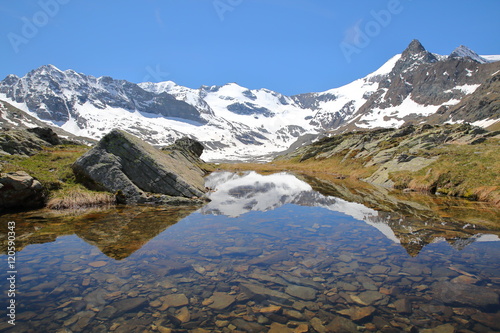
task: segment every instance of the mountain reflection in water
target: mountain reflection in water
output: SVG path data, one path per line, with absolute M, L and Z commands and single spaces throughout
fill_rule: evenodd
M 474 217 L 479 224 L 453 218 L 451 207 L 462 212 L 469 210 L 451 200 L 445 213 L 433 211 L 427 201 L 416 203 L 383 191 L 378 194 L 369 189 L 356 188 L 283 173 L 265 176 L 252 172 L 237 174 L 217 171 L 207 178 L 207 186 L 212 188 L 210 203 L 195 212 L 193 207 L 120 207 L 77 215 L 58 215 L 45 210 L 0 216 L 2 252 L 6 253 L 6 221 L 16 221 L 16 327 L 0 321 L 0 332 L 234 332 L 358 332 L 491 332 L 500 330 L 500 245 L 497 229 L 486 227 L 496 224 L 484 222 L 495 210 L 485 209 Z M 0 294 L 0 304 L 8 304 L 6 292 Z M 0 288 L 8 291 L 7 279 L 1 279 Z M 1 254 L 0 261 L 7 262 L 7 255 Z M 376 209 L 378 203 L 384 210 Z
M 393 198 L 389 199 L 395 201 L 400 211 L 391 212 L 379 211 L 369 208 L 360 203 L 350 202 L 335 196 L 321 194 L 305 181 L 299 179 L 294 175 L 286 173 L 279 173 L 268 175 L 262 175 L 255 172 L 236 173 L 228 172 L 216 172 L 206 178 L 206 186 L 214 190 L 210 195 L 211 202 L 199 210 L 203 214 L 225 215 L 231 217 L 237 217 L 252 211 L 269 211 L 287 204 L 324 208 L 336 212 L 340 212 L 371 225 L 380 231 L 389 239 L 402 245 L 410 255 L 417 255 L 425 245 L 441 241 L 447 241 L 455 248 L 460 250 L 474 241 L 500 241 L 498 227 L 492 230 L 469 223 L 461 223 L 452 219 L 447 220 L 429 217 L 431 212 L 420 206 L 420 213 L 423 217 L 411 215 L 419 210 L 417 204 L 409 202 L 398 202 Z M 318 189 L 318 179 L 304 178 L 314 183 Z M 329 188 L 330 192 L 340 196 L 341 192 Z M 405 204 L 409 205 L 404 212 Z

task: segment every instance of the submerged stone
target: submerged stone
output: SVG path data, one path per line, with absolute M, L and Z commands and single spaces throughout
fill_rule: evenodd
M 222 310 L 228 307 L 235 302 L 235 297 L 231 295 L 221 292 L 214 292 L 214 293 L 210 299 L 213 301 L 209 306 L 211 308 L 217 310 Z
M 255 298 L 259 300 L 268 299 L 275 299 L 283 302 L 290 303 L 290 296 L 281 292 L 270 289 L 259 285 L 246 283 L 242 283 L 240 286 L 245 293 L 251 298 Z
M 472 315 L 472 319 L 478 321 L 478 322 L 487 326 L 493 329 L 498 330 L 500 331 L 500 312 L 494 313 L 483 313 L 482 312 Z
M 376 309 L 374 307 L 370 306 L 368 307 L 350 307 L 350 308 L 338 311 L 340 314 L 348 316 L 353 320 L 355 321 L 363 319 L 370 316 L 374 313 Z
M 285 290 L 286 293 L 292 296 L 305 300 L 312 300 L 316 298 L 316 290 L 312 289 L 312 288 L 294 285 L 289 285 Z
M 116 310 L 116 316 L 120 316 L 120 315 L 137 309 L 148 303 L 148 302 L 147 298 L 143 297 L 138 297 L 134 298 L 129 298 L 120 300 L 113 303 L 112 305 Z
M 191 318 L 191 316 L 188 308 L 186 307 L 182 307 L 177 311 L 175 316 L 180 322 L 185 323 L 189 322 Z
M 410 314 L 412 311 L 411 303 L 407 300 L 409 299 L 403 298 L 405 299 L 400 299 L 394 302 L 394 305 L 396 309 L 396 311 L 402 314 Z
M 239 318 L 232 320 L 230 323 L 240 330 L 247 332 L 265 332 L 266 328 L 263 326 L 257 323 L 253 322 L 249 322 L 244 320 L 240 318 Z
M 451 324 L 443 324 L 445 325 L 441 325 L 434 327 L 436 328 L 424 329 L 420 332 L 422 333 L 454 333 L 455 331 L 455 329 L 453 325 Z
M 326 327 L 327 332 L 330 332 L 355 333 L 359 332 L 355 323 L 348 319 L 340 316 L 337 316 L 333 321 L 329 323 Z
M 432 290 L 436 298 L 446 304 L 456 304 L 471 305 L 481 307 L 486 307 L 492 305 L 499 305 L 499 295 L 494 291 L 490 289 L 473 285 L 453 283 L 446 281 L 433 284 Z
M 272 323 L 269 331 L 267 332 L 270 333 L 293 333 L 293 330 L 289 328 L 285 325 L 275 322 L 273 323 Z
M 180 307 L 185 306 L 189 304 L 189 301 L 185 294 L 171 294 L 164 297 L 163 298 L 163 304 L 162 309 L 166 309 L 170 307 Z
M 366 291 L 356 295 L 350 295 L 351 299 L 355 302 L 362 305 L 371 305 L 384 297 L 384 295 L 377 291 Z

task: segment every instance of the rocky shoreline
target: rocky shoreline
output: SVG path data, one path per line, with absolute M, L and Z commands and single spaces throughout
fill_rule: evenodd
M 466 124 L 450 125 L 431 125 L 426 124 L 415 126 L 411 125 L 397 129 L 385 129 L 363 132 L 353 132 L 324 138 L 312 144 L 304 146 L 275 159 L 271 165 L 278 169 L 282 168 L 338 174 L 340 178 L 351 177 L 384 187 L 402 189 L 408 191 L 419 191 L 461 197 L 474 200 L 487 201 L 500 207 L 500 180 L 497 160 L 500 147 L 500 131 L 490 131 Z
M 40 208 L 48 204 L 51 207 L 88 207 L 114 203 L 125 204 L 199 205 L 206 202 L 203 176 L 207 173 L 200 158 L 204 148 L 199 142 L 186 138 L 180 139 L 173 145 L 160 150 L 124 131 L 114 130 L 101 139 L 93 148 L 85 152 L 69 165 L 68 160 L 63 167 L 72 169 L 65 174 L 66 179 L 55 179 L 55 185 L 40 181 L 24 170 L 16 170 L 22 161 L 36 155 L 45 157 L 48 171 L 57 168 L 54 163 L 58 158 L 55 152 L 45 151 L 48 147 L 56 149 L 75 142 L 63 140 L 49 128 L 32 128 L 34 129 L 4 130 L 0 136 L 0 154 L 4 157 L 0 161 L 1 170 L 8 168 L 9 172 L 2 172 L 0 179 L 0 209 L 27 209 Z M 63 198 L 56 199 L 57 204 L 52 204 L 49 200 L 55 190 L 59 190 L 64 187 L 68 188 Z M 47 171 L 41 169 L 40 174 Z

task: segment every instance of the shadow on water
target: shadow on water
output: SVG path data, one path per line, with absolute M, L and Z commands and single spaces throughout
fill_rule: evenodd
M 415 194 L 406 194 L 343 181 L 326 181 L 283 173 L 263 176 L 254 172 L 241 173 L 215 172 L 206 179 L 212 201 L 194 212 L 193 208 L 123 207 L 83 213 L 62 215 L 43 211 L 2 216 L 0 235 L 3 254 L 6 250 L 6 221 L 16 221 L 16 327 L 0 322 L 0 332 L 231 332 L 235 331 L 252 332 L 490 332 L 500 330 L 500 251 L 498 209 L 482 204 Z M 8 304 L 7 296 L 5 292 L 0 297 L 0 304 Z M 7 291 L 6 280 L 1 279 L 0 288 Z

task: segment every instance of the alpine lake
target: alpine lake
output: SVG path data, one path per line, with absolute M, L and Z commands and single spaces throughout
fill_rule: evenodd
M 374 191 L 287 173 L 262 175 L 255 172 L 215 172 L 205 179 L 211 201 L 202 207 L 119 206 L 103 209 L 65 213 L 42 210 L 0 216 L 1 263 L 2 271 L 0 304 L 2 308 L 1 332 L 264 332 L 500 332 L 500 210 L 488 204 L 413 193 L 392 193 L 388 190 Z M 15 263 L 9 267 L 8 231 L 15 230 Z

